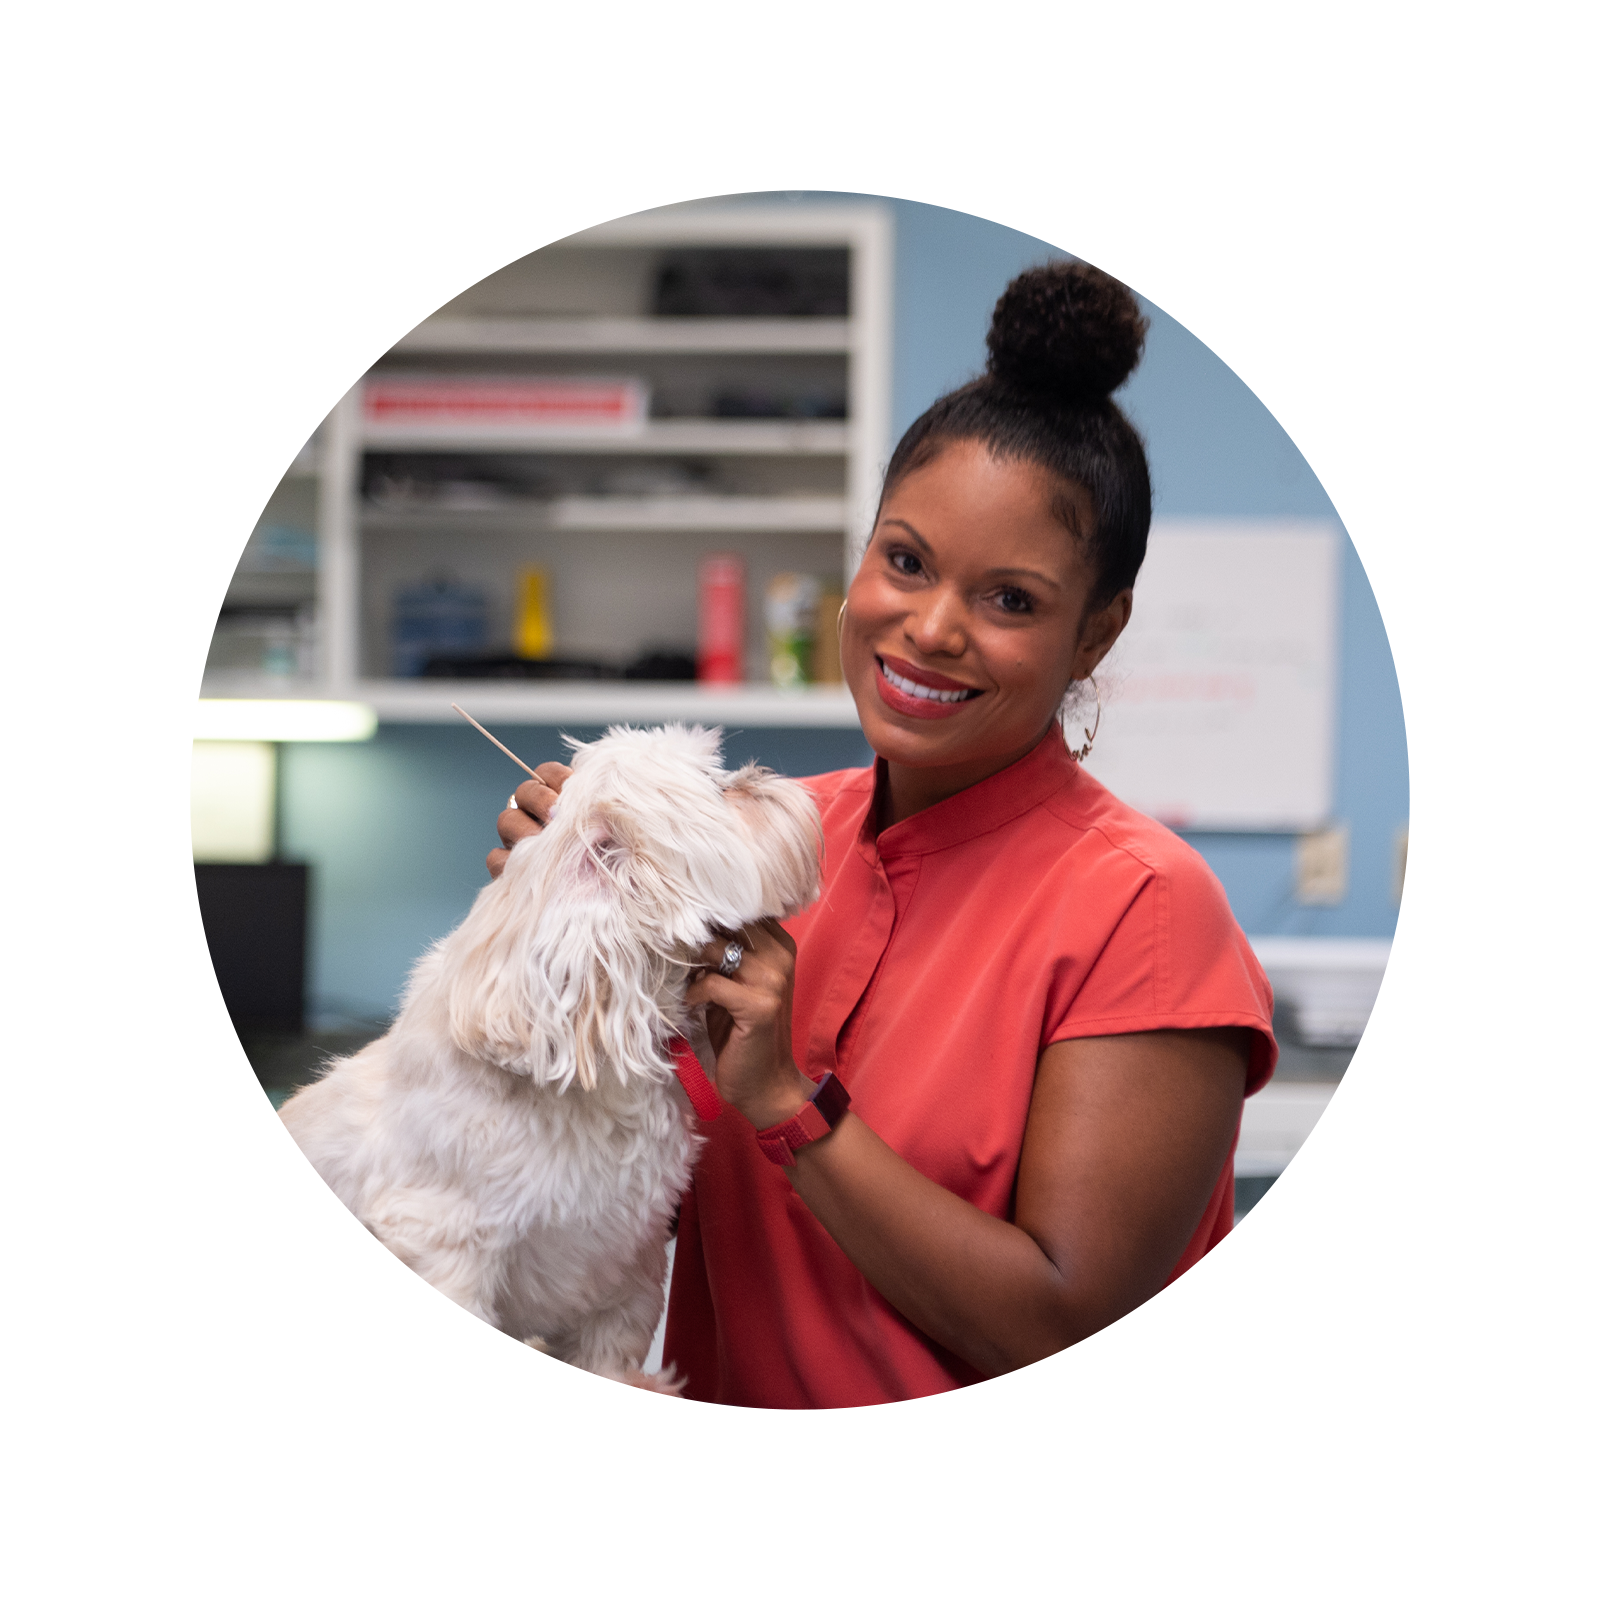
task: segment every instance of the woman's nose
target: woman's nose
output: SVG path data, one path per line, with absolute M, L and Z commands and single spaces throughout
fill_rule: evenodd
M 940 587 L 925 595 L 922 603 L 907 619 L 907 633 L 910 640 L 921 653 L 929 655 L 960 655 L 966 646 L 965 608 L 959 596 Z

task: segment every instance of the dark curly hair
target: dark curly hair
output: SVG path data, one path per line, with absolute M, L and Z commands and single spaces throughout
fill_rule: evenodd
M 1110 396 L 1138 366 L 1148 326 L 1130 290 L 1103 272 L 1082 262 L 1055 263 L 1027 270 L 1009 284 L 996 303 L 987 337 L 989 356 L 985 374 L 939 399 L 912 424 L 897 446 L 886 469 L 883 496 L 954 441 L 979 439 L 996 458 L 1028 461 L 1087 490 L 1095 510 L 1092 529 L 1079 528 L 1065 503 L 1060 513 L 1064 525 L 1081 540 L 1097 579 L 1090 604 L 1098 607 L 1132 585 L 1144 559 L 1151 514 L 1150 474 L 1141 438 Z

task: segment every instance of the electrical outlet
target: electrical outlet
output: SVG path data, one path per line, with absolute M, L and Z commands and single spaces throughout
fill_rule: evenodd
M 1349 868 L 1349 828 L 1341 825 L 1299 835 L 1296 842 L 1295 859 L 1295 897 L 1298 904 L 1328 906 L 1341 904 L 1348 890 Z

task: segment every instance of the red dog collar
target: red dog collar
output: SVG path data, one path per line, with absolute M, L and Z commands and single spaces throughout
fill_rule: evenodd
M 723 1108 L 719 1097 L 687 1040 L 682 1035 L 675 1035 L 668 1042 L 672 1063 L 672 1069 L 686 1093 L 695 1112 L 703 1120 L 709 1121 L 719 1116 Z

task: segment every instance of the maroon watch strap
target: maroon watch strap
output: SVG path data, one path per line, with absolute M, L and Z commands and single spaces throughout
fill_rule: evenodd
M 795 1116 L 780 1124 L 756 1132 L 758 1145 L 769 1160 L 781 1166 L 793 1166 L 795 1151 L 832 1131 L 850 1104 L 850 1095 L 831 1071 L 820 1081 L 807 1104 Z

